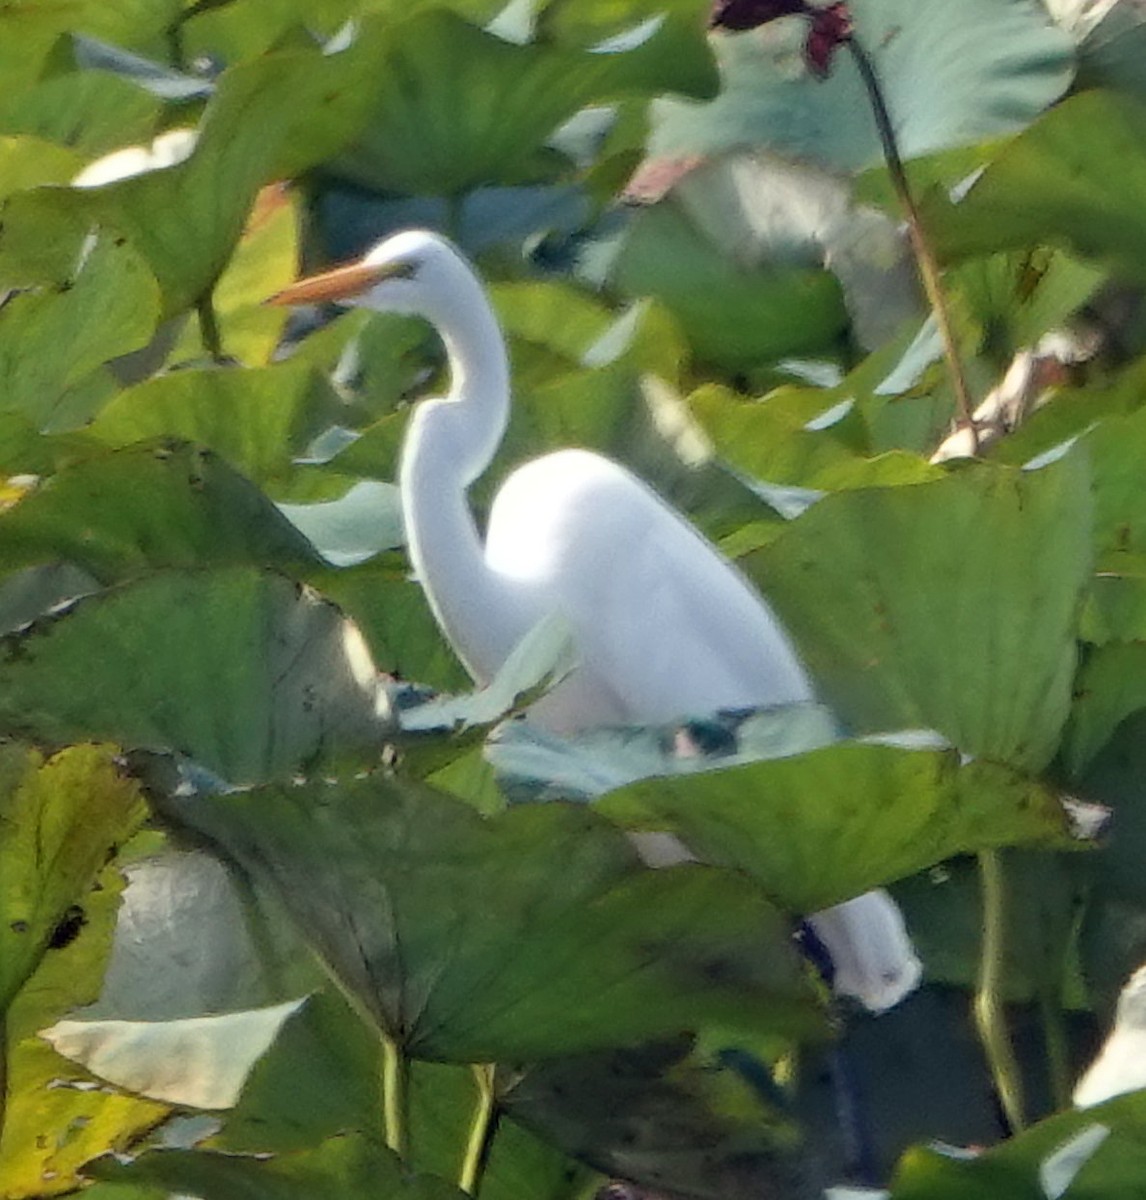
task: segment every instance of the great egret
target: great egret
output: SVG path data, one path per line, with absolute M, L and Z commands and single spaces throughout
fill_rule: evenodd
M 272 299 L 280 305 L 329 301 L 423 317 L 436 328 L 445 345 L 452 377 L 447 396 L 420 401 L 412 414 L 402 453 L 399 484 L 411 562 L 442 631 L 477 684 L 488 683 L 520 639 L 546 614 L 560 614 L 572 629 L 580 665 L 530 710 L 530 720 L 565 735 L 591 726 L 658 723 L 730 709 L 801 703 L 815 699 L 812 683 L 779 619 L 734 567 L 687 522 L 626 468 L 581 448 L 556 451 L 518 467 L 504 482 L 493 504 L 483 545 L 465 491 L 490 464 L 505 430 L 511 402 L 506 344 L 479 278 L 454 246 L 437 234 L 410 230 L 385 239 L 357 263 L 298 282 Z M 890 1007 L 915 987 L 921 972 L 898 909 L 885 893 L 872 891 L 812 919 L 834 962 L 836 991 L 858 997 L 872 1011 Z

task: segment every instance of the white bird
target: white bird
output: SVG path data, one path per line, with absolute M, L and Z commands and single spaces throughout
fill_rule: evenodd
M 445 344 L 452 378 L 447 396 L 420 401 L 412 414 L 401 457 L 399 484 L 410 559 L 439 625 L 476 684 L 488 683 L 523 636 L 548 614 L 563 616 L 572 632 L 579 662 L 575 670 L 530 709 L 529 719 L 558 734 L 614 724 L 654 724 L 731 709 L 811 702 L 816 693 L 782 623 L 744 577 L 693 527 L 628 470 L 601 455 L 569 448 L 527 462 L 509 475 L 493 502 L 484 543 L 470 510 L 466 490 L 490 465 L 505 431 L 511 402 L 506 343 L 478 276 L 451 243 L 433 233 L 412 230 L 385 239 L 359 262 L 299 282 L 272 299 L 280 305 L 329 301 L 423 317 L 435 327 Z M 884 892 L 871 892 L 812 920 L 836 964 L 835 987 L 876 1011 L 890 1007 L 915 987 L 922 972 L 895 904 Z

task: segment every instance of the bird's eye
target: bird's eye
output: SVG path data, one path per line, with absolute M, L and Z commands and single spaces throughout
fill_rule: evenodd
M 405 261 L 399 261 L 387 266 L 384 272 L 384 278 L 392 280 L 396 279 L 409 280 L 415 278 L 417 269 L 413 262 Z

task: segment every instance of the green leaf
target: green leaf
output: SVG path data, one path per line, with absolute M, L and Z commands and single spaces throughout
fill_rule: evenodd
M 405 1174 L 398 1159 L 386 1149 L 362 1137 L 349 1135 L 330 1139 L 313 1149 L 276 1156 L 270 1159 L 204 1151 L 156 1150 L 124 1163 L 106 1157 L 90 1165 L 85 1173 L 105 1183 L 90 1190 L 93 1200 L 136 1197 L 141 1200 L 173 1191 L 194 1194 L 202 1200 L 315 1200 L 378 1200 L 378 1196 L 424 1200 L 459 1200 L 463 1194 L 445 1180 L 432 1176 L 410 1177 Z
M 795 637 L 814 679 L 842 720 L 861 732 L 914 727 L 936 728 L 964 752 L 1029 769 L 1041 769 L 1054 754 L 1068 709 L 1075 658 L 1075 620 L 1090 568 L 1090 501 L 1088 467 L 1077 454 L 1035 473 L 973 466 L 937 483 L 831 494 L 787 527 L 773 543 L 743 561 Z
M 734 370 L 787 356 L 813 354 L 829 346 L 846 329 L 847 315 L 837 281 L 826 271 L 776 265 L 746 271 L 724 255 L 700 234 L 670 200 L 640 214 L 632 222 L 610 274 L 611 283 L 626 296 L 655 296 L 680 323 L 697 355 Z
M 161 568 L 266 563 L 297 571 L 318 563 L 308 543 L 249 482 L 211 454 L 177 443 L 160 443 L 104 453 L 63 470 L 44 481 L 14 507 L 0 515 L 0 568 L 7 570 L 64 560 L 91 573 L 102 583 L 111 583 Z
M 1032 119 L 1068 87 L 1073 67 L 1072 42 L 1034 7 L 1003 0 L 967 0 L 955 6 L 943 0 L 920 0 L 907 7 L 895 0 L 854 0 L 849 6 L 859 40 L 873 62 L 886 98 L 902 155 L 907 158 L 1013 131 Z M 881 151 L 868 97 L 846 47 L 835 56 L 829 77 L 822 81 L 797 66 L 808 26 L 802 18 L 777 24 L 764 31 L 712 37 L 724 85 L 721 94 L 707 106 L 663 99 L 655 105 L 650 151 L 657 156 L 708 155 L 727 149 L 762 145 L 836 169 L 855 170 L 880 160 Z
M 92 436 L 115 447 L 159 436 L 182 438 L 215 452 L 237 470 L 264 487 L 284 481 L 294 472 L 293 462 L 327 426 L 335 422 L 343 406 L 325 379 L 311 368 L 288 365 L 242 370 L 186 370 L 155 378 L 122 392 L 105 407 L 88 429 Z
M 957 205 L 935 196 L 925 218 L 941 252 L 950 257 L 966 257 L 1010 248 L 1066 242 L 1076 253 L 1108 263 L 1135 279 L 1146 279 L 1146 222 L 1137 199 L 1146 183 L 1146 107 L 1125 97 L 1096 91 L 1073 96 L 1051 110 L 1004 149 Z
M 542 143 L 562 122 L 587 105 L 629 95 L 678 90 L 710 95 L 717 84 L 707 57 L 682 47 L 679 26 L 671 22 L 641 47 L 622 53 L 589 53 L 533 43 L 518 46 L 477 28 L 445 9 L 431 7 L 400 23 L 381 17 L 363 22 L 359 38 L 382 52 L 372 90 L 369 126 L 349 154 L 334 165 L 342 176 L 372 189 L 416 195 L 458 195 L 482 183 L 528 183 L 551 174 L 555 153 L 543 153 Z
M 0 642 L 5 668 L 0 685 L 0 729 L 60 743 L 102 736 L 129 747 L 181 752 L 232 784 L 242 784 L 292 776 L 305 765 L 325 761 L 371 762 L 380 750 L 385 726 L 375 712 L 374 670 L 359 634 L 337 609 L 286 578 L 250 569 L 165 572 L 88 597 Z
M 957 753 L 902 749 L 892 746 L 845 743 L 790 757 L 679 776 L 634 781 L 597 802 L 598 809 L 633 828 L 674 831 L 702 860 L 742 869 L 759 881 L 774 902 L 793 912 L 813 913 L 962 853 L 1015 844 L 1069 845 L 1070 836 L 1065 815 L 1054 793 L 1042 785 L 992 764 L 975 762 L 960 766 Z
M 131 833 L 143 815 L 142 798 L 135 784 L 122 777 L 109 747 L 77 746 L 46 760 L 38 753 L 14 743 L 0 748 L 0 823 L 4 828 L 0 847 L 0 1017 L 42 959 L 54 931 L 70 905 L 86 893 L 111 850 Z
M 0 403 L 6 411 L 18 412 L 39 426 L 49 424 L 65 401 L 66 389 L 79 383 L 109 359 L 145 345 L 153 333 L 160 303 L 155 282 L 138 254 L 121 240 L 103 234 L 78 264 L 73 278 L 57 290 L 39 290 L 12 297 L 0 313 Z
M 733 1024 L 813 1032 L 817 1021 L 784 922 L 741 877 L 697 865 L 654 872 L 641 868 L 625 837 L 582 807 L 526 806 L 489 819 L 427 787 L 391 775 L 163 804 L 165 812 L 213 840 L 277 894 L 331 972 L 373 1022 L 414 1057 L 463 1062 L 519 1061 L 631 1043 L 714 1018 Z

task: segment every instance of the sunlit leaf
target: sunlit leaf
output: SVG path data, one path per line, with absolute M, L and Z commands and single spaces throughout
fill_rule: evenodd
M 955 752 L 906 750 L 888 746 L 847 743 L 793 757 L 630 783 L 597 803 L 604 812 L 638 828 L 674 831 L 702 860 L 738 867 L 758 879 L 774 900 L 794 912 L 814 912 L 962 853 L 1016 843 L 1070 844 L 1068 822 L 1053 792 L 1038 783 L 986 763 L 960 764 Z
M 1069 704 L 1075 661 L 1075 623 L 1080 596 L 1091 567 L 1089 473 L 1080 457 L 1069 456 L 1055 465 L 1030 474 L 995 468 L 970 469 L 936 483 L 833 494 L 815 505 L 769 546 L 743 561 L 795 636 L 814 679 L 843 720 L 862 731 L 917 727 L 939 729 L 963 751 L 1028 768 L 1041 768 L 1054 753 Z
M 136 786 L 122 775 L 109 748 L 96 746 L 74 747 L 46 761 L 37 753 L 14 743 L 0 749 L 0 814 L 5 832 L 0 845 L 0 906 L 0 1013 L 4 1012 L 39 963 L 68 907 L 85 894 L 110 851 L 133 831 L 142 816 L 142 798 Z
M 336 419 L 342 406 L 326 380 L 313 370 L 288 364 L 244 371 L 209 369 L 174 372 L 149 380 L 119 394 L 111 403 L 105 406 L 90 427 L 91 435 L 112 446 L 122 446 L 162 436 L 185 439 L 215 452 L 235 469 L 262 486 L 282 481 L 292 473 L 292 464 L 318 434 Z

